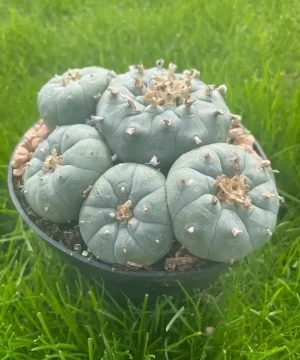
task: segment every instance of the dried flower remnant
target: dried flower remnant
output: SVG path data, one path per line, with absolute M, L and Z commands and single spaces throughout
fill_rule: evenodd
M 65 86 L 67 85 L 71 82 L 76 81 L 80 79 L 80 74 L 78 70 L 69 70 L 62 78 L 62 85 Z
M 192 79 L 199 76 L 199 72 L 195 70 L 190 71 L 186 71 L 182 79 L 176 79 L 175 74 L 176 68 L 176 64 L 169 63 L 168 73 L 165 75 L 159 75 L 155 76 L 153 80 L 149 83 L 148 88 L 144 96 L 145 102 L 155 106 L 161 106 L 169 104 L 175 104 L 178 106 L 184 103 L 188 104 L 190 107 L 192 103 L 188 101 L 190 99 L 190 95 L 191 83 Z
M 240 175 L 236 175 L 231 178 L 224 175 L 222 175 L 216 178 L 215 186 L 217 189 L 216 197 L 221 201 L 225 202 L 232 205 L 237 204 L 241 204 L 245 208 L 249 208 L 251 205 L 251 200 L 247 193 L 249 189 L 248 185 L 245 178 Z
M 51 152 L 51 155 L 47 156 L 47 157 L 44 162 L 43 166 L 43 170 L 46 172 L 53 171 L 62 163 L 62 160 L 61 155 L 60 157 L 55 149 L 54 148 Z
M 122 224 L 127 224 L 130 218 L 133 216 L 132 211 L 132 202 L 131 200 L 127 200 L 126 202 L 122 204 L 117 207 L 115 212 L 116 216 L 115 215 L 116 220 L 120 222 Z

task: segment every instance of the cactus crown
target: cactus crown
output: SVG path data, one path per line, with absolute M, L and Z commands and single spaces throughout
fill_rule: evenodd
M 158 105 L 175 104 L 178 106 L 184 103 L 190 96 L 191 80 L 199 75 L 199 72 L 195 70 L 187 71 L 184 72 L 184 76 L 180 79 L 176 79 L 175 74 L 176 68 L 175 64 L 169 63 L 168 74 L 159 75 L 155 76 L 151 82 L 150 82 L 145 94 L 144 97 L 145 102 L 156 106 Z M 161 62 L 157 61 L 156 64 L 159 68 Z
M 51 151 L 51 155 L 47 156 L 43 164 L 43 170 L 47 172 L 49 172 L 53 171 L 61 164 L 62 160 L 61 156 L 59 156 L 55 148 Z
M 133 216 L 132 211 L 132 202 L 131 200 L 127 200 L 126 202 L 120 205 L 116 208 L 116 220 L 120 222 L 121 224 L 125 224 L 128 223 L 129 219 Z
M 73 81 L 76 81 L 80 79 L 80 74 L 78 70 L 69 70 L 65 75 L 62 80 L 63 86 L 67 86 L 66 85 Z
M 231 178 L 223 175 L 217 177 L 215 184 L 217 191 L 216 196 L 219 200 L 232 205 L 235 204 L 240 204 L 246 208 L 248 208 L 251 204 L 251 199 L 247 194 L 249 187 L 244 177 L 240 175 L 236 175 Z

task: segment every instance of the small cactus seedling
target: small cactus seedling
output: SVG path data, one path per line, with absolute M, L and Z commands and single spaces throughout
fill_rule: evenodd
M 168 70 L 164 69 L 162 60 L 158 60 L 154 68 L 146 69 L 141 65 L 131 67 L 128 73 L 119 75 L 112 80 L 107 90 L 101 98 L 97 106 L 96 115 L 103 120 L 95 123 L 97 128 L 121 161 L 125 161 L 150 164 L 152 158 L 156 158 L 155 165 L 166 173 L 174 161 L 182 154 L 197 147 L 216 142 L 225 142 L 226 138 L 233 115 L 229 111 L 223 99 L 226 88 L 225 86 L 215 87 L 204 84 L 199 78 L 199 72 L 195 70 L 185 71 L 179 75 L 174 64 L 170 64 Z
M 82 195 L 87 188 L 94 183 L 99 176 L 112 166 L 111 155 L 107 146 L 99 134 L 95 129 L 88 125 L 78 124 L 79 125 L 61 126 L 54 130 L 37 148 L 24 174 L 24 191 L 27 201 L 34 211 L 40 216 L 53 222 L 61 223 L 77 219 L 81 205 L 84 199 Z
M 170 170 L 167 180 L 167 197 L 175 236 L 179 242 L 195 256 L 215 261 L 230 262 L 242 258 L 255 249 L 260 247 L 267 242 L 275 228 L 279 203 L 279 198 L 270 165 L 265 166 L 264 160 L 247 152 L 236 146 L 228 144 L 212 144 L 191 151 L 181 156 L 174 164 Z
M 95 114 L 96 105 L 101 96 L 102 92 L 106 89 L 111 80 L 115 75 L 115 73 L 100 67 L 88 67 L 80 69 L 72 69 L 59 76 L 57 75 L 46 83 L 42 88 L 38 94 L 38 108 L 42 118 L 44 119 L 48 127 L 52 130 L 57 126 L 84 123 L 90 116 Z
M 95 183 L 92 190 L 85 201 L 80 212 L 79 221 L 80 231 L 83 239 L 95 257 L 110 264 L 130 265 L 134 264 L 139 267 L 147 267 L 161 259 L 170 250 L 174 239 L 167 205 L 165 183 L 165 177 L 159 172 L 146 165 L 130 163 L 123 163 L 115 166 L 106 171 Z

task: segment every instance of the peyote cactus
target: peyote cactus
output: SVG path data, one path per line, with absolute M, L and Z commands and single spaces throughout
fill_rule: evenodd
M 44 85 L 38 94 L 38 108 L 41 116 L 45 121 L 48 127 L 52 130 L 57 126 L 84 123 L 90 116 L 95 114 L 96 105 L 102 93 L 107 87 L 113 77 L 117 75 L 113 72 L 100 67 L 93 66 L 80 69 L 71 69 L 60 76 L 56 75 Z
M 84 241 L 95 257 L 105 262 L 113 264 L 130 265 L 140 267 L 146 267 L 158 261 L 169 251 L 173 243 L 173 234 L 167 205 L 165 183 L 165 177 L 159 172 L 146 165 L 127 163 L 123 163 L 115 166 L 106 171 L 95 183 L 81 210 L 79 218 L 80 231 Z
M 54 130 L 37 148 L 24 174 L 24 191 L 27 201 L 34 211 L 40 216 L 54 222 L 61 223 L 78 219 L 79 211 L 83 201 L 82 193 L 88 187 L 92 185 L 99 176 L 112 166 L 111 155 L 109 149 L 96 130 L 90 126 L 82 124 L 77 125 L 61 126 Z
M 230 113 L 223 99 L 226 89 L 225 84 L 218 87 L 205 84 L 199 80 L 199 72 L 195 70 L 185 71 L 181 74 L 176 74 L 176 65 L 170 64 L 168 70 L 164 69 L 162 60 L 158 60 L 155 68 L 145 69 L 142 65 L 132 66 L 128 73 L 120 75 L 113 79 L 98 103 L 96 113 L 92 118 L 100 132 L 121 161 L 144 163 L 159 167 L 165 173 L 180 155 L 199 146 L 217 142 L 225 142 L 228 132 L 231 120 L 237 117 Z
M 193 255 L 215 261 L 231 261 L 239 259 L 245 256 L 253 250 L 262 246 L 270 237 L 275 227 L 279 203 L 279 198 L 268 161 L 258 158 L 234 145 L 224 144 L 212 144 L 184 154 L 176 161 L 170 170 L 167 180 L 167 197 L 175 236 L 180 243 L 190 251 Z
M 128 72 L 120 75 L 100 67 L 90 67 L 70 70 L 60 76 L 56 76 L 43 86 L 38 96 L 38 107 L 42 118 L 43 130 L 36 134 L 37 126 L 27 134 L 16 150 L 12 161 L 13 173 L 18 179 L 27 201 L 33 211 L 42 218 L 63 225 L 56 227 L 61 231 L 67 227 L 72 239 L 66 239 L 66 246 L 76 252 L 85 243 L 82 255 L 90 253 L 104 263 L 139 268 L 163 269 L 170 271 L 201 266 L 200 258 L 220 262 L 230 262 L 240 259 L 268 241 L 275 227 L 280 200 L 269 160 L 262 159 L 255 149 L 259 149 L 254 137 L 242 126 L 240 117 L 231 113 L 224 101 L 226 86 L 207 85 L 200 80 L 200 73 L 193 69 L 177 73 L 174 63 L 164 68 L 164 60 L 158 60 L 153 68 L 145 69 L 143 65 L 130 66 Z

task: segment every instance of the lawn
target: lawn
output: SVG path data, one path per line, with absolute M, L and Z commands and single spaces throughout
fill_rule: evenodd
M 233 0 L 215 1 L 193 0 L 188 1 L 112 0 L 1 0 L 0 8 L 0 239 L 0 359 L 40 359 L 133 360 L 152 359 L 177 360 L 229 359 L 282 360 L 300 359 L 300 89 L 300 2 L 296 0 L 276 1 Z M 278 173 L 276 177 L 279 193 L 286 199 L 280 210 L 278 225 L 270 243 L 247 258 L 218 279 L 209 289 L 193 297 L 182 291 L 182 298 L 160 297 L 151 306 L 146 295 L 142 304 L 134 305 L 129 300 L 119 304 L 104 288 L 102 284 L 87 280 L 75 269 L 67 265 L 32 233 L 22 222 L 10 201 L 6 187 L 7 166 L 14 146 L 26 129 L 38 119 L 36 95 L 42 85 L 55 74 L 60 74 L 68 68 L 96 65 L 124 72 L 130 64 L 143 62 L 145 66 L 152 66 L 157 58 L 176 63 L 179 69 L 190 68 L 200 69 L 204 81 L 210 84 L 226 83 L 229 89 L 225 99 L 232 112 L 242 115 L 244 123 L 261 143 Z

